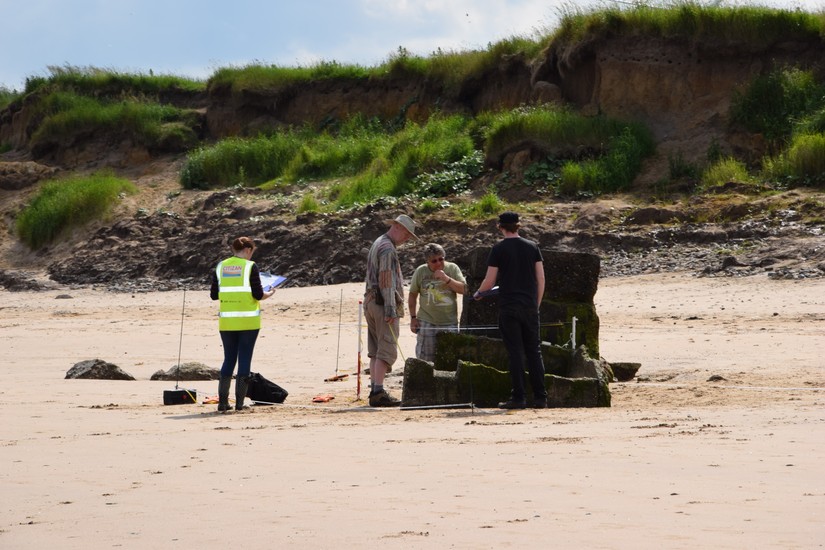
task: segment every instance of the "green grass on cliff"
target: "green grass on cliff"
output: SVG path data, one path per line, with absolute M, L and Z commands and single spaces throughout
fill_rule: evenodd
M 199 80 L 172 75 L 160 74 L 125 73 L 110 69 L 66 65 L 64 66 L 49 66 L 50 77 L 27 77 L 24 93 L 47 90 L 65 90 L 84 95 L 115 97 L 122 96 L 157 96 L 174 92 L 197 93 L 206 91 L 206 82 Z
M 197 137 L 192 129 L 195 121 L 188 111 L 172 106 L 131 98 L 114 101 L 100 99 L 67 91 L 54 91 L 42 98 L 37 108 L 42 121 L 30 139 L 31 150 L 42 150 L 58 144 L 70 144 L 77 137 L 84 137 L 103 132 L 109 134 L 116 133 L 130 136 L 136 142 L 150 148 L 164 148 L 172 150 L 185 150 L 195 145 Z
M 294 84 L 319 80 L 342 80 L 367 78 L 370 70 L 357 64 L 344 64 L 334 61 L 323 61 L 309 66 L 291 67 L 253 63 L 241 67 L 234 66 L 219 68 L 210 78 L 207 85 L 211 88 L 227 87 L 234 92 L 279 89 Z
M 402 196 L 406 194 L 421 194 L 416 187 L 416 178 L 421 175 L 440 171 L 448 165 L 471 155 L 475 149 L 469 131 L 469 120 L 462 116 L 434 117 L 424 126 L 410 122 L 401 131 L 387 134 L 384 142 L 378 142 L 371 163 L 353 177 L 333 186 L 329 198 L 342 207 L 371 202 L 382 196 Z
M 300 184 L 307 180 L 335 180 L 326 197 L 340 207 L 377 199 L 382 196 L 397 196 L 431 188 L 432 181 L 416 177 L 438 172 L 450 164 L 461 160 L 474 152 L 474 144 L 470 135 L 468 119 L 458 116 L 448 117 L 434 117 L 426 124 L 407 123 L 401 130 L 394 131 L 372 121 L 357 117 L 334 131 L 316 132 L 309 129 L 289 130 L 255 138 L 230 138 L 190 153 L 181 172 L 181 184 L 187 188 L 204 188 L 224 187 L 237 184 L 273 186 L 272 180 Z
M 788 148 L 776 156 L 766 158 L 763 163 L 763 169 L 768 177 L 794 186 L 799 185 L 825 188 L 825 133 L 795 135 Z
M 46 181 L 32 200 L 17 217 L 15 226 L 18 237 L 33 250 L 41 248 L 71 229 L 85 225 L 94 220 L 104 217 L 113 207 L 122 193 L 133 193 L 138 191 L 132 182 L 104 173 L 100 173 L 89 176 Z
M 242 138 L 231 138 L 225 139 L 212 146 L 204 146 L 190 153 L 180 175 L 180 181 L 184 188 L 195 189 L 206 189 L 218 187 L 226 187 L 238 184 L 253 186 L 279 177 L 303 145 L 304 139 L 295 132 L 287 131 L 270 137 L 264 136 L 246 139 Z
M 653 151 L 653 142 L 649 132 L 639 125 L 623 123 L 603 117 L 585 117 L 569 111 L 551 107 L 533 107 L 488 114 L 472 119 L 461 116 L 434 116 L 424 125 L 409 122 L 399 131 L 359 118 L 346 122 L 339 130 L 319 133 L 310 130 L 290 131 L 254 138 L 231 138 L 190 153 L 181 173 L 182 186 L 189 188 L 215 188 L 238 184 L 272 186 L 271 180 L 299 184 L 307 180 L 332 180 L 325 194 L 326 201 L 339 207 L 368 203 L 385 196 L 404 196 L 435 197 L 452 195 L 467 189 L 471 180 L 480 174 L 483 165 L 500 165 L 506 152 L 523 148 L 526 144 L 560 163 L 566 163 L 565 172 L 544 178 L 543 185 L 568 194 L 610 192 L 627 187 L 639 171 L 642 160 Z
M 283 89 L 295 85 L 322 80 L 356 81 L 360 80 L 416 77 L 441 86 L 446 93 L 457 94 L 462 83 L 472 76 L 481 76 L 485 71 L 495 68 L 505 56 L 521 55 L 528 59 L 536 58 L 545 44 L 545 40 L 537 36 L 533 38 L 518 36 L 508 38 L 489 44 L 485 48 L 466 51 L 449 51 L 440 49 L 427 56 L 416 55 L 401 47 L 389 55 L 383 63 L 373 67 L 342 63 L 335 61 L 323 61 L 308 66 L 290 67 L 252 63 L 244 66 L 220 68 L 209 78 L 208 85 L 210 89 L 226 88 L 235 93 Z
M 654 6 L 646 2 L 621 4 L 589 10 L 573 7 L 565 14 L 552 38 L 555 44 L 570 44 L 605 36 L 643 36 L 669 38 L 680 38 L 713 44 L 738 43 L 747 44 L 749 48 L 764 48 L 781 41 L 820 39 L 825 36 L 825 11 L 814 13 L 796 10 L 744 5 L 705 4 L 689 0 L 677 0 Z
M 20 93 L 9 89 L 3 86 L 0 86 L 0 110 L 1 110 L 8 106 L 12 102 L 19 98 L 21 95 Z

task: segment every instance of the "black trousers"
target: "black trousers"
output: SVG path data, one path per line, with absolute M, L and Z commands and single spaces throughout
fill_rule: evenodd
M 544 382 L 544 376 L 545 372 L 540 349 L 539 320 L 539 315 L 537 311 L 524 308 L 512 309 L 499 309 L 499 328 L 509 359 L 509 365 L 512 387 L 511 400 L 519 402 L 526 401 L 524 380 L 525 366 L 525 359 L 534 399 L 545 399 L 547 394 Z

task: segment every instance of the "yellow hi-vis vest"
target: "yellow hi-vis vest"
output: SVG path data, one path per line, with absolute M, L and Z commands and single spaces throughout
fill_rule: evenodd
M 233 257 L 220 262 L 216 269 L 217 278 L 219 289 L 220 311 L 219 316 L 219 331 L 236 331 L 261 329 L 259 301 L 254 298 L 251 293 L 250 278 L 253 262 L 237 257 Z

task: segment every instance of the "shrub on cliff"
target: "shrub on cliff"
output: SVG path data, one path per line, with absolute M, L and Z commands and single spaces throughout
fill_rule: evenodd
M 435 116 L 424 125 L 409 122 L 400 132 L 387 134 L 383 144 L 377 148 L 373 159 L 364 170 L 349 180 L 337 184 L 331 189 L 330 197 L 338 207 L 346 207 L 360 203 L 368 203 L 382 196 L 400 196 L 427 188 L 422 194 L 429 194 L 431 180 L 418 176 L 440 172 L 452 164 L 471 156 L 475 150 L 468 120 L 461 116 L 441 117 Z
M 731 119 L 751 132 L 763 134 L 775 147 L 781 146 L 782 142 L 791 136 L 796 126 L 810 114 L 825 107 L 825 84 L 817 81 L 812 71 L 791 67 L 782 67 L 756 78 L 746 86 L 742 92 L 734 94 L 731 109 Z M 816 128 L 816 119 L 811 119 L 811 125 Z M 820 126 L 824 117 L 820 115 Z
M 701 177 L 702 189 L 706 190 L 723 185 L 730 182 L 746 183 L 752 180 L 751 179 L 744 163 L 734 158 L 727 157 L 718 160 L 706 168 Z
M 134 193 L 138 190 L 130 181 L 104 173 L 98 173 L 90 176 L 54 180 L 45 182 L 31 202 L 21 211 L 16 220 L 16 229 L 18 237 L 32 249 L 37 249 L 52 242 L 64 232 L 105 216 L 112 208 L 122 193 Z
M 763 162 L 763 167 L 767 176 L 794 185 L 825 187 L 825 132 L 816 134 L 801 134 L 794 137 L 788 148 L 777 156 L 768 158 Z
M 180 181 L 184 188 L 193 189 L 205 189 L 231 186 L 239 183 L 247 185 L 257 185 L 280 176 L 304 143 L 302 138 L 293 132 L 277 133 L 271 137 L 263 136 L 255 138 L 229 138 L 221 141 L 214 145 L 200 148 L 190 153 L 180 175 Z
M 654 141 L 648 130 L 639 124 L 622 122 L 601 116 L 587 117 L 567 110 L 550 107 L 535 107 L 518 109 L 493 115 L 488 124 L 485 147 L 488 162 L 495 166 L 501 164 L 508 153 L 524 148 L 529 148 L 540 152 L 555 163 L 561 161 L 562 169 L 545 183 L 563 194 L 612 192 L 628 187 L 641 169 L 642 160 L 654 151 Z

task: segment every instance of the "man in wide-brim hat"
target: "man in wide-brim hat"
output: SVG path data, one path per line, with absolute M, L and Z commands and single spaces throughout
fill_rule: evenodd
M 400 319 L 404 314 L 404 303 L 403 278 L 396 248 L 411 238 L 418 238 L 415 233 L 416 225 L 410 217 L 402 214 L 391 220 L 384 220 L 390 229 L 375 240 L 368 253 L 366 275 L 366 289 L 364 299 L 364 314 L 367 322 L 368 334 L 368 351 L 371 387 L 369 398 L 369 405 L 375 407 L 385 407 L 400 406 L 400 401 L 389 394 L 383 387 L 385 375 L 390 372 L 398 354 L 398 340 Z

